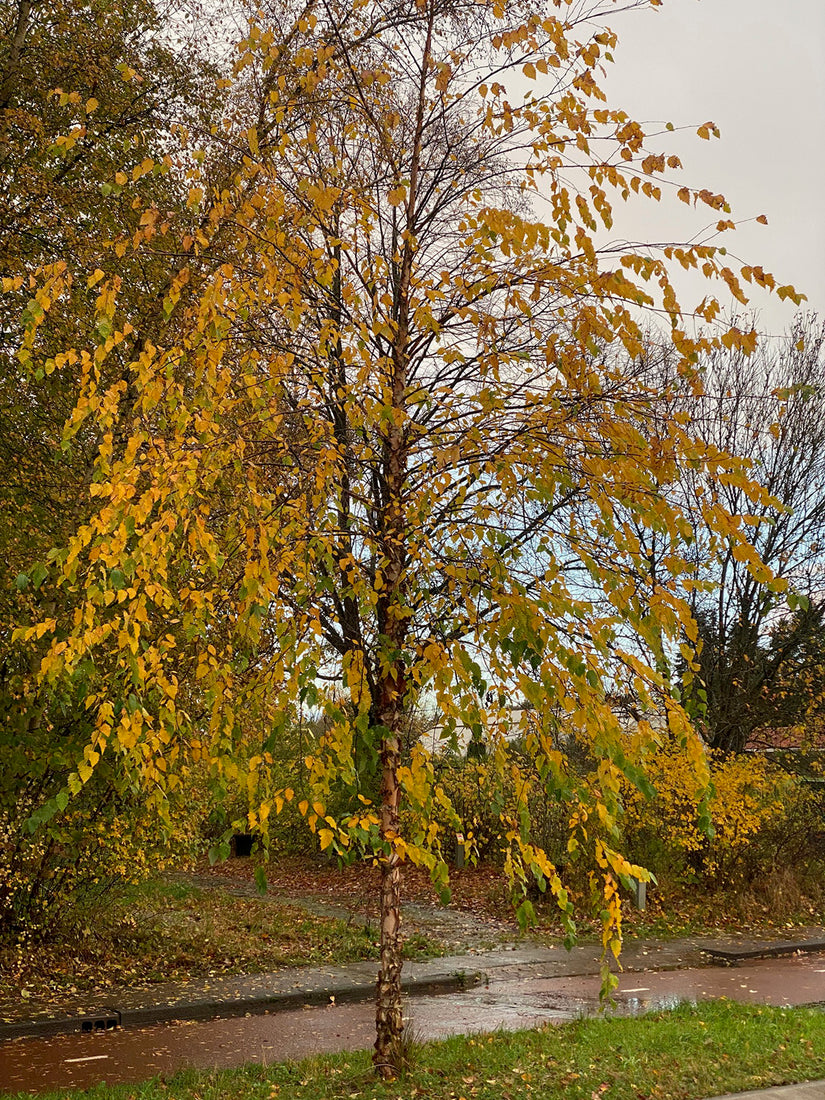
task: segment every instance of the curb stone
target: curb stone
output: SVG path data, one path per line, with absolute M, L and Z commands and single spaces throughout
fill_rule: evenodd
M 716 946 L 709 944 L 703 948 L 704 952 L 713 958 L 727 964 L 734 964 L 739 961 L 757 958 L 767 957 L 774 958 L 797 953 L 809 953 L 825 951 L 825 939 L 811 939 L 802 941 L 789 941 L 765 942 L 760 944 L 736 946 Z

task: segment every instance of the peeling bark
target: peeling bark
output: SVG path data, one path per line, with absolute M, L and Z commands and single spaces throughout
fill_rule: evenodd
M 398 1051 L 403 1029 L 403 1017 L 401 991 L 402 949 L 400 905 L 401 893 L 401 866 L 397 852 L 393 849 L 381 866 L 381 917 L 380 964 L 376 997 L 376 1036 L 374 1062 L 377 1073 L 386 1078 L 395 1077 L 398 1066 Z M 397 737 L 390 737 L 385 740 L 381 756 L 382 760 L 381 809 L 382 833 L 393 835 L 397 829 L 400 790 L 397 775 L 399 756 Z

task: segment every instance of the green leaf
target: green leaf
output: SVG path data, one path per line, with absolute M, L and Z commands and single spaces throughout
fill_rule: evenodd
M 448 882 L 449 876 L 449 870 L 445 862 L 441 861 L 435 864 L 431 872 L 431 880 L 438 896 L 440 903 L 445 906 L 450 903 L 451 893 Z
M 521 931 L 525 932 L 536 923 L 536 916 L 534 907 L 529 899 L 525 898 L 518 907 L 516 911 L 516 915 Z
M 231 853 L 229 841 L 223 840 L 211 848 L 210 847 L 208 855 L 210 866 L 214 866 L 217 863 L 228 859 Z
M 46 566 L 41 563 L 36 563 L 31 572 L 30 576 L 33 587 L 38 588 L 46 578 L 48 575 L 48 570 Z
M 268 887 L 266 875 L 263 865 L 255 868 L 254 877 L 256 889 L 260 896 L 264 896 L 267 892 Z
M 791 591 L 788 595 L 787 599 L 787 603 L 790 610 L 796 610 L 800 609 L 806 611 L 810 610 L 810 600 L 803 594 Z

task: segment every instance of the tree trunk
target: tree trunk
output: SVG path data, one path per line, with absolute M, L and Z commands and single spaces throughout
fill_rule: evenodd
M 380 965 L 376 1001 L 376 1036 L 374 1062 L 377 1073 L 384 1078 L 394 1078 L 399 1067 L 398 1057 L 403 1027 L 401 995 L 402 943 L 400 933 L 401 860 L 397 846 L 401 789 L 398 776 L 401 739 L 406 703 L 407 684 L 405 663 L 401 655 L 405 646 L 407 627 L 404 592 L 404 573 L 406 557 L 404 519 L 401 499 L 405 468 L 404 438 L 397 427 L 391 427 L 384 444 L 387 503 L 383 518 L 384 583 L 377 605 L 377 624 L 385 645 L 385 660 L 378 660 L 376 713 L 381 749 L 380 827 L 382 844 Z M 399 355 L 394 386 L 397 407 L 401 407 L 403 399 L 403 360 Z
M 403 1030 L 403 1018 L 401 990 L 402 952 L 400 904 L 401 862 L 391 839 L 397 832 L 400 788 L 397 773 L 399 752 L 397 736 L 387 736 L 384 740 L 381 756 L 382 777 L 381 782 L 381 834 L 389 840 L 391 851 L 381 864 L 381 904 L 380 965 L 376 996 L 376 1034 L 374 1063 L 377 1072 L 381 1077 L 392 1078 L 397 1074 L 400 1042 Z
M 400 260 L 394 272 L 394 319 L 396 327 L 392 350 L 391 392 L 393 413 L 401 413 L 389 421 L 382 445 L 383 494 L 380 522 L 383 580 L 376 609 L 379 634 L 385 641 L 386 660 L 377 662 L 377 716 L 381 731 L 381 837 L 385 851 L 381 868 L 381 929 L 380 962 L 376 1001 L 376 1035 L 374 1065 L 380 1077 L 391 1078 L 397 1075 L 403 1026 L 401 990 L 402 953 L 400 903 L 401 863 L 396 844 L 399 825 L 400 787 L 397 774 L 400 762 L 400 738 L 407 701 L 406 665 L 401 655 L 405 647 L 408 625 L 404 575 L 407 562 L 409 533 L 406 523 L 404 501 L 408 442 L 403 426 L 407 410 L 407 369 L 409 352 L 410 294 L 415 248 L 415 225 L 425 102 L 435 11 L 432 5 L 427 12 L 427 35 L 423 53 L 413 145 L 411 154 L 405 232 L 399 236 Z

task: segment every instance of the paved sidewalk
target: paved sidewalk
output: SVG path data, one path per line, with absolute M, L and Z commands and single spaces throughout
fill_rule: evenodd
M 774 1087 L 765 1089 L 731 1094 L 727 1094 L 723 1097 L 712 1098 L 715 1100 L 825 1100 L 825 1079 L 801 1084 Z
M 106 997 L 64 1003 L 38 1018 L 0 1022 L 0 1040 L 29 1036 L 45 1036 L 115 1027 L 139 1027 L 169 1020 L 199 1020 L 275 1011 L 304 1005 L 364 1001 L 373 997 L 378 963 L 369 961 L 334 967 L 285 968 L 274 973 L 157 984 L 148 989 L 116 992 Z M 567 951 L 561 946 L 509 945 L 497 950 L 404 963 L 404 991 L 419 993 L 451 992 L 489 981 L 586 976 L 600 973 L 600 951 L 596 944 L 584 944 Z M 667 941 L 633 941 L 625 945 L 621 959 L 624 972 L 657 971 L 712 965 L 715 959 L 728 965 L 760 955 L 775 956 L 803 950 L 823 950 L 825 938 L 821 929 L 809 929 L 804 938 L 794 941 L 699 937 Z

